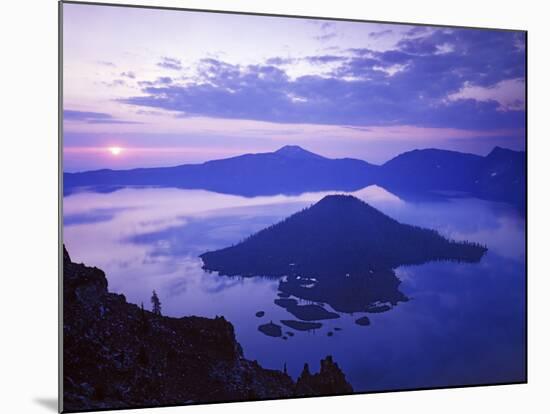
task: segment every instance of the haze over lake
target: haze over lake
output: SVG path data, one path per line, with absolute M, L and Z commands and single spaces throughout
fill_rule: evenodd
M 203 271 L 199 254 L 236 244 L 246 237 L 320 200 L 331 192 L 306 193 L 295 196 L 274 195 L 249 198 L 206 191 L 147 187 L 129 187 L 106 193 L 90 191 L 72 193 L 64 198 L 64 240 L 73 260 L 96 266 L 106 271 L 110 291 L 124 294 L 129 302 L 148 305 L 152 290 L 159 294 L 165 316 L 197 315 L 211 317 L 222 315 L 235 326 L 236 335 L 248 359 L 257 360 L 266 368 L 282 369 L 285 363 L 293 378 L 299 374 L 305 362 L 314 365 L 327 354 L 333 355 L 356 391 L 520 381 L 524 378 L 525 250 L 525 224 L 522 212 L 508 204 L 454 195 L 405 200 L 381 187 L 372 185 L 351 193 L 400 222 L 435 229 L 445 236 L 457 240 L 472 240 L 486 245 L 488 250 L 479 263 L 440 262 L 399 268 L 395 272 L 402 282 L 399 288 L 409 299 L 382 313 L 339 313 L 340 318 L 320 321 L 323 327 L 312 331 L 299 331 L 283 327 L 286 339 L 269 337 L 257 330 L 260 324 L 296 318 L 273 301 L 278 298 L 279 279 L 227 277 Z M 370 320 L 370 326 L 358 326 L 354 320 L 367 314 Z M 255 315 L 258 311 L 266 312 L 262 318 Z

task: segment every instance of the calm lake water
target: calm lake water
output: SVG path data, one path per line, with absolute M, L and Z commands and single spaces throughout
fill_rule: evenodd
M 340 318 L 324 321 L 321 329 L 305 332 L 282 329 L 295 334 L 287 339 L 268 337 L 257 330 L 260 324 L 295 318 L 276 303 L 279 281 L 274 279 L 225 277 L 203 271 L 198 254 L 227 246 L 316 202 L 329 193 L 308 193 L 297 196 L 275 196 L 247 198 L 204 191 L 167 188 L 125 188 L 109 193 L 81 192 L 64 197 L 64 241 L 73 260 L 104 269 L 111 291 L 124 294 L 129 302 L 150 306 L 151 291 L 155 288 L 161 300 L 164 315 L 175 316 L 196 315 L 210 317 L 221 315 L 232 322 L 247 359 L 257 360 L 266 368 L 282 369 L 285 362 L 292 377 L 298 376 L 305 362 L 318 371 L 319 360 L 330 354 L 343 369 L 356 391 L 364 391 L 522 381 L 525 377 L 524 345 L 525 327 L 525 224 L 522 213 L 505 204 L 461 197 L 402 198 L 375 185 L 352 193 L 400 222 L 432 228 L 453 239 L 474 241 L 487 245 L 489 250 L 479 264 L 437 262 L 395 269 L 402 282 L 400 290 L 411 299 L 384 313 L 340 314 Z M 371 326 L 358 326 L 354 320 L 369 315 Z M 264 318 L 254 316 L 257 311 L 265 311 Z

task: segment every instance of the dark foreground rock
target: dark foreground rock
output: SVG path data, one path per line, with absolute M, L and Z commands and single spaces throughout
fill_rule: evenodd
M 156 315 L 126 301 L 124 296 L 108 292 L 106 275 L 99 269 L 72 262 L 68 254 L 64 249 L 63 374 L 63 411 L 73 411 L 223 401 L 281 398 L 305 395 L 323 395 L 353 392 L 337 364 L 322 362 L 320 374 L 304 376 L 296 383 L 284 372 L 262 368 L 257 362 L 244 359 L 241 347 L 235 339 L 233 326 L 221 316 L 214 319 L 196 317 L 173 318 Z
M 351 385 L 346 381 L 345 376 L 336 363 L 333 361 L 331 356 L 327 356 L 325 359 L 321 360 L 321 365 L 320 372 L 316 374 L 311 374 L 309 368 L 308 364 L 305 364 L 302 372 L 296 383 L 296 393 L 300 396 L 311 396 L 318 395 L 319 390 L 324 395 L 331 395 L 351 393 L 353 392 Z

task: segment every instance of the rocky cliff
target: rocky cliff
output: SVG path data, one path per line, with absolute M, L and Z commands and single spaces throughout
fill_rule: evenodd
M 351 385 L 347 383 L 345 376 L 337 364 L 333 361 L 331 356 L 327 356 L 325 359 L 321 360 L 321 365 L 320 372 L 315 374 L 311 374 L 309 368 L 308 364 L 305 364 L 302 372 L 296 383 L 296 394 L 300 396 L 330 395 L 352 393 L 353 391 Z
M 296 396 L 340 394 L 353 392 L 343 373 L 329 356 L 322 361 L 320 373 L 312 375 L 307 368 L 296 384 L 286 373 L 261 367 L 257 362 L 245 359 L 241 348 L 235 338 L 233 326 L 221 316 L 214 319 L 196 317 L 173 318 L 157 315 L 126 302 L 124 295 L 109 293 L 107 280 L 102 270 L 73 262 L 64 248 L 63 375 L 63 411 L 137 407 L 207 402 L 283 398 Z

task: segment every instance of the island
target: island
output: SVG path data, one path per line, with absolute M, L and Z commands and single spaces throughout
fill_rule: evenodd
M 326 196 L 315 204 L 281 221 L 250 236 L 236 245 L 202 254 L 203 268 L 209 271 L 216 271 L 224 275 L 245 277 L 264 276 L 280 278 L 278 298 L 274 300 L 275 304 L 284 308 L 297 319 L 307 322 L 337 318 L 338 314 L 325 309 L 320 303 L 328 305 L 335 311 L 352 314 L 357 312 L 372 313 L 386 312 L 399 303 L 409 300 L 399 289 L 401 282 L 394 272 L 395 268 L 402 265 L 412 265 L 441 260 L 468 262 L 478 262 L 488 249 L 476 242 L 450 240 L 434 230 L 401 223 L 355 197 L 348 195 L 335 194 Z M 300 304 L 296 298 L 315 303 Z M 286 324 L 295 329 L 299 327 Z
M 201 257 L 204 269 L 226 275 L 238 275 L 243 277 L 262 276 L 295 276 L 315 279 L 311 286 L 320 279 L 353 277 L 360 276 L 365 277 L 403 265 L 422 264 L 430 261 L 443 260 L 478 262 L 488 249 L 483 245 L 467 241 L 454 241 L 440 235 L 437 231 L 400 223 L 366 203 L 353 196 L 336 194 L 326 196 L 315 204 L 279 222 L 250 236 L 238 244 L 219 250 L 203 253 Z

